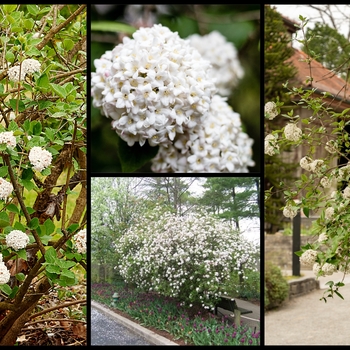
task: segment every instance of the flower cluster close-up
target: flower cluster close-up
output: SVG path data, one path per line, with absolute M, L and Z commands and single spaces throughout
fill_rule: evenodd
M 153 173 L 198 172 L 248 172 L 257 165 L 253 152 L 254 140 L 247 131 L 240 114 L 233 109 L 231 98 L 235 96 L 234 91 L 245 75 L 245 70 L 240 60 L 237 47 L 216 29 L 202 35 L 196 33 L 184 36 L 161 23 L 153 23 L 152 25 L 140 26 L 130 36 L 124 35 L 119 38 L 119 43 L 111 49 L 106 50 L 92 62 L 91 87 L 92 107 L 110 120 L 111 130 L 116 131 L 116 153 L 122 172 L 133 170 L 137 171 L 143 166 Z
M 99 60 L 95 60 L 96 72 L 92 72 L 92 91 L 93 103 L 95 107 L 100 107 L 103 114 L 112 119 L 112 126 L 119 136 L 131 146 L 136 142 L 142 146 L 147 140 L 151 146 L 160 145 L 167 147 L 177 134 L 182 134 L 195 128 L 209 109 L 211 98 L 215 92 L 215 86 L 208 73 L 211 64 L 202 58 L 196 49 L 167 28 L 159 24 L 149 28 L 141 28 L 133 34 L 133 40 L 125 37 L 122 44 L 117 45 L 112 51 L 107 53 Z

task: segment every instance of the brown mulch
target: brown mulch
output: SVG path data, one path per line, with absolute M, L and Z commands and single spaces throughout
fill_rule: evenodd
M 52 291 L 41 299 L 25 326 L 21 331 L 17 338 L 17 346 L 87 346 L 87 329 L 86 318 L 82 311 L 82 307 L 86 305 L 86 286 L 85 284 L 67 288 L 70 292 L 63 297 L 59 298 L 57 291 Z

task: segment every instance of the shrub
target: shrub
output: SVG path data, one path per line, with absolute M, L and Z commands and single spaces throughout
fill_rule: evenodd
M 201 214 L 195 214 L 185 217 L 163 211 L 157 206 L 150 214 L 140 218 L 139 222 L 130 228 L 125 235 L 116 242 L 116 253 L 119 258 L 117 267 L 127 283 L 134 282 L 140 288 L 150 291 L 155 291 L 166 296 L 175 297 L 191 307 L 195 303 L 212 309 L 219 294 L 230 292 L 225 287 L 225 283 L 234 271 L 241 273 L 240 268 L 241 263 L 244 262 L 245 269 L 256 270 L 256 262 L 255 255 L 258 249 L 254 244 L 245 240 L 238 232 L 233 232 L 228 225 L 213 217 Z
M 267 263 L 265 267 L 265 310 L 276 308 L 280 306 L 283 302 L 285 300 L 289 297 L 289 284 L 284 278 L 279 267 L 274 265 L 271 263 Z

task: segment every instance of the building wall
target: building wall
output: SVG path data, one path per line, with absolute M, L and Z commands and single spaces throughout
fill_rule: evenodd
M 292 246 L 292 236 L 284 236 L 279 233 L 274 234 L 265 234 L 265 261 L 268 261 L 279 267 L 282 270 L 292 270 L 292 263 L 293 257 Z M 301 236 L 301 246 L 314 241 L 315 239 L 314 237 L 306 236 Z M 300 266 L 301 270 L 312 270 L 312 266 L 301 264 Z

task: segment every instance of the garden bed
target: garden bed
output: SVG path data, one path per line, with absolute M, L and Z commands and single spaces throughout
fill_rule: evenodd
M 189 309 L 182 306 L 175 299 L 158 295 L 154 293 L 145 293 L 137 290 L 105 283 L 103 284 L 92 284 L 92 299 L 106 306 L 111 310 L 131 320 L 180 345 L 260 345 L 260 330 L 255 330 L 243 325 L 235 325 L 232 319 L 227 316 L 223 317 L 219 317 L 203 308 Z M 119 295 L 117 307 L 111 307 L 112 295 L 117 291 Z

